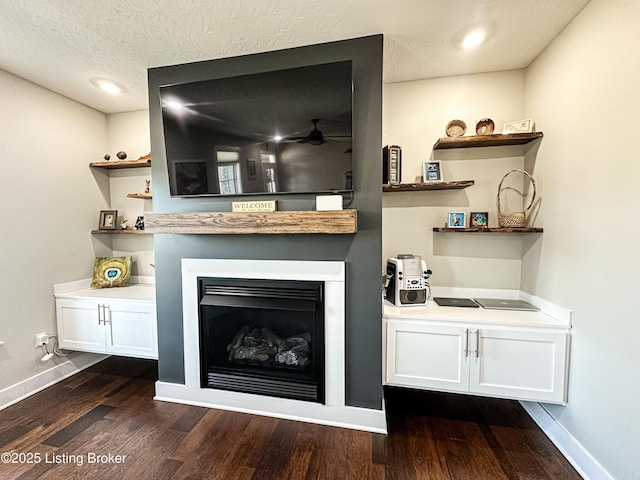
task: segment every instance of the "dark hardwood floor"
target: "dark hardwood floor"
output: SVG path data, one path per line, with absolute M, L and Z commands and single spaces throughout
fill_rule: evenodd
M 156 401 L 152 400 L 158 365 L 153 361 L 112 357 L 0 412 L 0 479 L 11 479 L 225 479 L 431 479 L 435 480 L 494 479 L 524 480 L 541 479 L 568 480 L 581 478 L 516 402 L 503 400 L 394 389 L 386 389 L 389 435 L 384 435 Z

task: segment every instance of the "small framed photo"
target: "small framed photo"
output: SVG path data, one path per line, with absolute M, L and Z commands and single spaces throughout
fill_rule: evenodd
M 506 123 L 503 126 L 503 134 L 518 133 L 525 133 L 532 132 L 534 127 L 533 119 L 525 119 Z
M 101 210 L 99 220 L 99 230 L 115 230 L 117 227 L 117 210 Z
M 470 228 L 488 228 L 488 212 L 470 212 Z
M 424 163 L 424 167 L 423 176 L 424 182 L 439 182 L 443 181 L 442 169 L 440 161 L 429 161 Z
M 448 228 L 466 228 L 466 212 L 449 212 L 448 217 Z

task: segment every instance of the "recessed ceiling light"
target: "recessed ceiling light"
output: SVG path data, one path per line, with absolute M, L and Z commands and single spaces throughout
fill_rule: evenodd
M 106 92 L 114 95 L 122 92 L 123 88 L 120 85 L 113 81 L 104 79 L 93 79 L 93 83 L 102 90 Z
M 273 137 L 273 140 L 277 142 L 278 142 L 282 140 L 282 136 L 278 135 L 277 135 Z
M 462 44 L 464 48 L 473 48 L 481 44 L 485 40 L 486 36 L 485 32 L 480 30 L 476 30 L 467 34 L 463 39 Z

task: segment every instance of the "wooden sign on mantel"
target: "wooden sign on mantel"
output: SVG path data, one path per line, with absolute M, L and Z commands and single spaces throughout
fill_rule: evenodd
M 276 211 L 276 200 L 264 200 L 260 201 L 232 201 L 232 212 L 271 212 Z

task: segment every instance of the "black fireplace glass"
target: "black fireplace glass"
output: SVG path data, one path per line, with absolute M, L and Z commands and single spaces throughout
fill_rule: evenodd
M 324 403 L 324 322 L 323 283 L 312 281 L 294 281 L 199 277 L 199 321 L 201 376 L 201 387 L 228 390 Z

